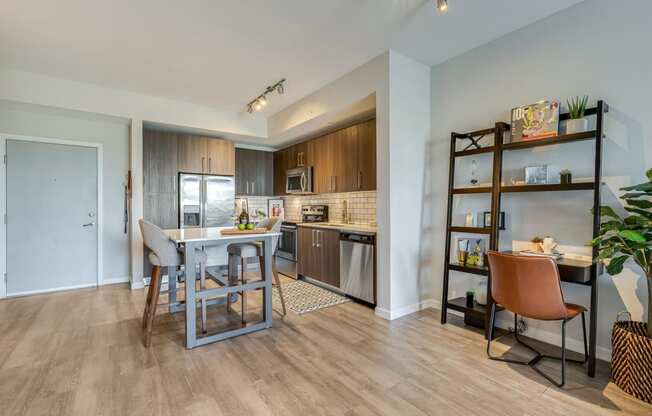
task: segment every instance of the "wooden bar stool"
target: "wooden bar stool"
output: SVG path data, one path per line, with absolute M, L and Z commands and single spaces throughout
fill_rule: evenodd
M 265 279 L 264 254 L 262 244 L 258 243 L 236 243 L 228 245 L 227 250 L 229 257 L 228 265 L 229 285 L 238 282 L 243 285 L 247 283 L 247 273 L 246 271 L 248 259 L 258 257 L 262 279 Z M 272 257 L 273 285 L 277 287 L 282 307 L 282 315 L 286 316 L 286 307 L 280 280 L 277 271 L 275 261 L 275 257 Z M 257 226 L 259 228 L 265 228 L 270 232 L 279 232 L 283 222 L 277 217 L 270 217 L 260 222 Z M 242 324 L 246 323 L 246 291 L 239 292 L 241 297 L 241 314 Z M 274 237 L 273 242 L 272 253 L 275 253 L 278 245 L 279 237 Z M 231 296 L 227 301 L 227 308 L 231 311 Z M 238 279 L 238 265 L 241 269 L 241 274 Z
M 565 302 L 562 291 L 558 269 L 553 259 L 541 256 L 521 256 L 490 251 L 488 255 L 491 280 L 491 295 L 496 303 L 492 303 L 488 335 L 487 354 L 490 359 L 529 366 L 549 381 L 559 387 L 563 387 L 565 383 L 566 367 L 566 361 L 584 364 L 587 360 L 588 355 L 585 316 L 586 309 L 582 306 Z M 518 314 L 533 319 L 548 321 L 561 321 L 561 357 L 550 356 L 541 353 L 520 339 L 518 333 Z M 496 308 L 497 304 L 514 313 L 514 335 L 517 342 L 533 352 L 535 356 L 529 361 L 522 361 L 492 356 L 491 350 Z M 566 358 L 566 323 L 576 317 L 581 315 L 584 343 L 584 360 L 571 360 Z M 544 358 L 557 360 L 561 360 L 561 381 L 557 382 L 535 366 Z
M 167 266 L 169 279 L 176 279 L 176 271 L 178 267 L 184 264 L 184 256 L 175 245 L 159 227 L 147 221 L 140 219 L 139 224 L 143 237 L 144 243 L 151 251 L 148 257 L 153 266 L 151 279 L 148 291 L 142 320 L 143 338 L 143 342 L 146 347 L 150 347 L 153 324 L 160 292 L 162 269 Z M 205 286 L 206 274 L 205 270 L 206 266 L 207 257 L 206 253 L 202 250 L 197 249 L 195 254 L 196 262 L 200 267 L 200 284 L 203 289 Z M 205 299 L 202 299 L 202 330 L 206 333 L 206 308 Z M 186 281 L 186 284 L 195 284 L 195 282 L 190 283 Z

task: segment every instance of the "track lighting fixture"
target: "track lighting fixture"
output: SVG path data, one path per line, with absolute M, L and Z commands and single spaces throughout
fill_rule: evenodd
M 438 10 L 438 11 L 443 13 L 447 11 L 448 9 L 448 7 L 447 0 L 436 0 L 436 7 Z
M 279 94 L 284 94 L 284 82 L 287 80 L 284 78 L 274 84 L 266 87 L 265 91 L 253 100 L 248 103 L 246 107 L 248 113 L 252 113 L 255 111 L 259 111 L 263 109 L 268 103 L 267 97 L 269 93 L 276 92 Z

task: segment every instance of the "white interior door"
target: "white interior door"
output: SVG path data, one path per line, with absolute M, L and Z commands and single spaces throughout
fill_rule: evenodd
M 98 231 L 97 220 L 98 182 L 97 178 L 98 148 L 8 139 L 6 143 L 7 166 L 7 235 L 7 295 L 16 295 L 87 286 L 97 284 L 97 247 Z

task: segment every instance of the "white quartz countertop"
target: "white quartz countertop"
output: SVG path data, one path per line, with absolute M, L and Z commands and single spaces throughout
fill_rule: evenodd
M 346 224 L 340 223 L 330 222 L 328 223 L 299 223 L 296 225 L 304 227 L 317 228 L 332 229 L 341 231 L 346 232 L 351 232 L 371 234 L 377 234 L 377 227 L 372 225 L 366 224 Z
M 251 234 L 223 235 L 220 231 L 227 229 L 232 229 L 235 227 L 213 227 L 209 228 L 198 228 L 176 229 L 171 229 L 163 230 L 170 239 L 176 243 L 193 242 L 227 242 L 230 240 L 239 240 L 237 241 L 248 240 L 255 241 L 272 236 L 274 237 L 282 235 L 280 233 L 266 232 L 268 233 Z

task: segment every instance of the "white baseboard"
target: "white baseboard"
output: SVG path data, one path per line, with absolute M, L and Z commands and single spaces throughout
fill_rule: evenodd
M 432 299 L 425 299 L 425 300 L 418 302 L 414 304 L 399 308 L 395 308 L 390 310 L 378 307 L 375 308 L 375 314 L 380 317 L 387 320 L 392 320 L 400 318 L 404 316 L 412 314 L 421 310 L 426 309 L 431 307 L 435 307 L 436 301 Z
M 101 285 L 101 286 L 108 285 L 124 283 L 128 283 L 131 279 L 127 276 L 123 276 L 125 277 L 118 277 L 106 278 L 102 280 Z
M 97 287 L 97 283 L 91 283 L 93 284 L 88 284 L 68 286 L 64 287 L 31 291 L 27 291 L 10 294 L 7 294 L 6 298 L 11 298 L 28 296 L 35 295 L 52 293 L 86 288 Z
M 130 284 L 131 290 L 135 290 L 144 288 L 143 279 L 137 280 L 130 279 Z

